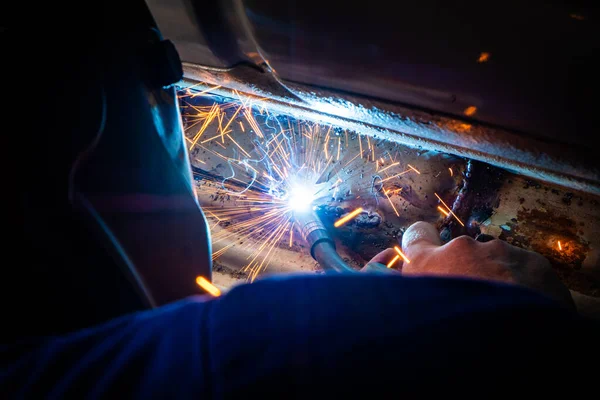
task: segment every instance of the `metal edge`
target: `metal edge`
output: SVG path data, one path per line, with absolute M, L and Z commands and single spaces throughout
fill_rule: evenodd
M 267 107 L 272 111 L 323 124 L 329 124 L 378 138 L 425 150 L 447 153 L 488 163 L 525 176 L 595 195 L 600 195 L 600 172 L 595 164 L 595 157 L 584 149 L 565 146 L 559 143 L 552 143 L 506 130 L 403 106 L 318 88 L 311 88 L 297 84 L 281 81 L 275 73 L 261 72 L 243 65 L 229 69 L 216 69 L 183 62 L 184 80 L 178 84 L 183 87 L 194 87 L 204 89 L 216 86 L 211 92 L 218 95 L 250 101 L 260 107 Z

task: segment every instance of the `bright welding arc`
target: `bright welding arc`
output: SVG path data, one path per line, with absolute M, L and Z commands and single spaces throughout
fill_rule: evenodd
M 194 98 L 196 103 L 189 106 L 190 113 L 186 115 L 186 141 L 191 155 L 206 172 L 195 172 L 195 178 L 200 180 L 197 187 L 199 196 L 211 199 L 202 205 L 208 218 L 215 222 L 210 225 L 214 251 L 212 259 L 217 259 L 230 250 L 240 246 L 250 251 L 243 269 L 251 281 L 267 268 L 280 247 L 292 247 L 294 242 L 294 213 L 305 212 L 317 205 L 344 197 L 348 200 L 365 199 L 371 191 L 375 204 L 379 204 L 378 195 L 381 190 L 398 216 L 399 214 L 390 196 L 400 190 L 385 190 L 383 183 L 400 177 L 408 172 L 421 173 L 409 164 L 405 172 L 384 174 L 385 179 L 376 174 L 391 171 L 403 161 L 391 156 L 390 149 L 385 149 L 378 159 L 375 153 L 378 142 L 367 135 L 364 144 L 360 133 L 355 135 L 358 142 L 354 148 L 348 145 L 350 133 L 344 130 L 345 142 L 342 146 L 342 138 L 332 126 L 291 119 L 282 115 L 275 115 L 261 103 L 261 99 L 248 96 L 242 97 L 235 91 L 230 99 L 212 95 L 204 89 L 199 96 L 184 94 L 182 102 Z M 363 212 L 363 207 L 359 207 L 336 221 L 333 226 L 340 228 Z

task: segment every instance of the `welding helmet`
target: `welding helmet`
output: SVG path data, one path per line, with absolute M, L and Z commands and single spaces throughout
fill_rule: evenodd
M 42 5 L 23 26 L 3 26 L 0 35 L 7 57 L 4 75 L 21 84 L 13 93 L 18 94 L 7 111 L 25 111 L 20 130 L 11 136 L 9 148 L 20 155 L 20 167 L 12 170 L 10 177 L 17 187 L 7 226 L 14 226 L 9 245 L 17 254 L 17 265 L 10 269 L 3 282 L 13 290 L 3 290 L 7 304 L 17 304 L 6 316 L 15 336 L 34 331 L 38 334 L 57 334 L 96 324 L 126 313 L 149 308 L 202 292 L 195 282 L 197 275 L 211 280 L 211 254 L 207 223 L 195 197 L 174 84 L 182 77 L 181 63 L 173 44 L 162 39 L 144 1 L 134 1 L 125 8 L 108 2 L 94 5 L 94 12 L 85 9 L 86 5 Z M 49 323 L 30 315 L 52 315 Z M 89 16 L 84 19 L 71 19 L 72 14 Z M 47 46 L 33 46 L 43 38 Z

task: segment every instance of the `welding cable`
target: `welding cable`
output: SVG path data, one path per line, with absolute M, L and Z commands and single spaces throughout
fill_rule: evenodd
M 314 244 L 311 248 L 311 253 L 316 261 L 317 260 L 324 271 L 333 271 L 343 273 L 351 273 L 356 271 L 347 265 L 337 252 L 333 240 L 325 241 L 320 241 Z
M 297 221 L 300 225 L 302 234 L 309 245 L 311 255 L 318 263 L 325 272 L 352 273 L 357 272 L 345 263 L 336 251 L 335 244 L 333 240 L 316 214 L 312 211 L 307 213 L 299 213 L 295 216 Z

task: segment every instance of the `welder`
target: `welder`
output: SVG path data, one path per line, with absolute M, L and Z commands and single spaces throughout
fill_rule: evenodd
M 402 249 L 412 262 L 403 265 L 401 276 L 372 273 L 268 278 L 236 287 L 220 298 L 195 297 L 153 310 L 130 315 L 96 327 L 56 337 L 37 338 L 14 343 L 2 348 L 2 381 L 0 385 L 3 396 L 60 398 L 65 397 L 222 398 L 270 395 L 282 398 L 311 396 L 392 393 L 424 395 L 441 391 L 465 394 L 504 393 L 533 389 L 537 393 L 569 388 L 577 378 L 576 389 L 588 386 L 586 367 L 576 368 L 571 363 L 581 359 L 598 360 L 598 328 L 576 314 L 569 292 L 543 257 L 497 240 L 481 243 L 463 235 L 442 246 L 436 228 L 421 221 L 411 226 L 402 237 Z M 387 261 L 392 255 L 389 249 L 373 258 L 371 265 Z
M 23 87 L 6 93 L 25 94 L 14 109 L 33 104 L 22 121 L 38 118 L 10 136 L 6 149 L 26 149 L 28 162 L 19 159 L 8 166 L 5 186 L 18 194 L 3 196 L 14 203 L 4 208 L 6 241 L 0 355 L 0 398 L 252 398 L 259 396 L 285 398 L 378 396 L 382 394 L 424 396 L 436 393 L 480 397 L 502 394 L 578 392 L 595 389 L 600 337 L 597 324 L 578 316 L 569 292 L 543 257 L 497 240 L 482 243 L 462 235 L 442 245 L 436 227 L 420 221 L 407 228 L 399 244 L 410 262 L 403 263 L 398 274 L 380 273 L 393 255 L 392 249 L 379 254 L 359 273 L 271 277 L 236 287 L 221 297 L 199 296 L 171 302 L 168 292 L 162 307 L 154 307 L 139 283 L 129 265 L 146 262 L 166 289 L 198 290 L 179 267 L 195 257 L 185 255 L 200 249 L 205 258 L 195 265 L 210 270 L 209 237 L 197 236 L 193 245 L 168 253 L 164 246 L 181 231 L 189 230 L 192 215 L 203 229 L 204 218 L 193 197 L 193 191 L 173 88 L 168 86 L 181 79 L 180 62 L 152 26 L 151 17 L 137 11 L 129 13 L 120 7 L 107 9 L 105 15 L 79 10 L 87 18 L 72 18 L 62 11 L 35 24 L 28 19 L 27 30 L 39 29 L 38 37 L 71 38 L 74 31 L 89 39 L 85 46 L 57 43 L 44 55 L 31 51 L 20 32 L 4 25 L 0 32 L 14 48 L 5 48 L 8 83 L 38 76 L 39 60 L 53 60 L 43 67 L 44 81 L 35 92 L 35 102 Z M 126 281 L 118 271 L 130 271 Z
M 264 279 L 236 287 L 220 298 L 194 297 L 147 311 L 130 314 L 100 325 L 60 335 L 39 334 L 52 314 L 30 310 L 22 318 L 38 322 L 37 329 L 3 342 L 0 353 L 0 392 L 3 398 L 85 398 L 205 398 L 251 398 L 256 395 L 289 398 L 395 393 L 423 396 L 439 392 L 460 394 L 513 393 L 531 389 L 537 394 L 556 390 L 589 388 L 594 380 L 588 375 L 595 371 L 580 362 L 597 363 L 600 336 L 597 325 L 578 316 L 568 291 L 542 256 L 496 240 L 480 243 L 464 235 L 442 245 L 436 228 L 420 221 L 406 230 L 400 246 L 411 262 L 403 264 L 399 275 L 377 273 L 395 254 L 389 249 L 373 258 L 364 273 L 281 277 Z M 12 321 L 2 329 L 19 328 Z M 109 298 L 112 286 L 104 286 Z

